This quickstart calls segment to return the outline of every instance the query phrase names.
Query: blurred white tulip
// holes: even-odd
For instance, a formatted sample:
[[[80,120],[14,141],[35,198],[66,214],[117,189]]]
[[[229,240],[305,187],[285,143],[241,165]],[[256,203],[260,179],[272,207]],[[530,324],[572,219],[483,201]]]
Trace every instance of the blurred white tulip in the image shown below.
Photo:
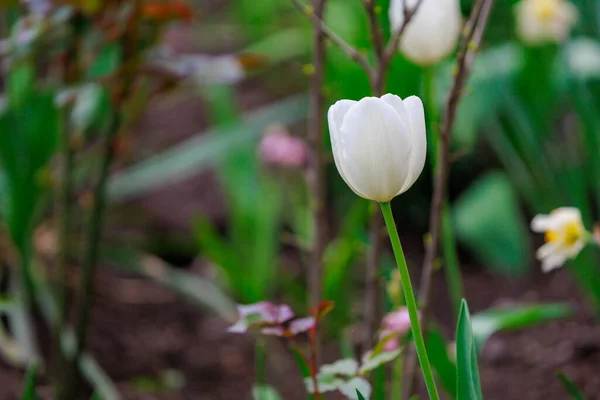
[[[564,41],[568,38],[573,27],[577,21],[578,15],[577,7],[565,0],[523,0],[515,5],[516,17],[516,30],[517,34],[522,41],[527,44],[533,46],[541,45],[545,43],[559,43]]]
[[[328,120],[334,158],[338,171],[348,186],[359,196],[379,202],[386,202],[409,189],[417,179],[423,170],[426,154],[426,131],[423,105],[420,99],[414,95],[403,100],[396,95],[386,94],[380,98],[368,97],[358,101],[342,100],[329,107]]]
[[[574,259],[590,240],[591,236],[584,227],[579,209],[570,207],[562,207],[554,210],[549,215],[536,215],[531,222],[531,229],[535,232],[543,232],[545,235],[545,244],[536,251],[536,256],[542,263],[542,271],[548,272],[561,266],[569,259]]]
[[[460,36],[462,23],[459,0],[423,0],[416,13],[410,21],[402,35],[400,43],[400,50],[412,61],[423,66],[435,65],[454,51]],[[392,30],[398,31],[404,23],[404,9],[405,3],[409,10],[416,6],[419,0],[391,0],[389,14]]]

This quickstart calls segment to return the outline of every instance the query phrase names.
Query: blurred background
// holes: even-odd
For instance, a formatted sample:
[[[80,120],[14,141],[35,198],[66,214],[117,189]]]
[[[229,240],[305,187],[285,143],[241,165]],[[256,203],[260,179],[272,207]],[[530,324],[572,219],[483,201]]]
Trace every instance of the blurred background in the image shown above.
[[[308,315],[307,251],[314,239],[311,212],[313,200],[307,186],[309,85],[315,71],[311,63],[312,24],[289,0],[180,0],[174,1],[2,0],[0,14],[0,54],[2,65],[0,108],[0,214],[2,219],[0,285],[0,399],[19,399],[31,376],[30,361],[51,359],[53,336],[39,321],[80,320],[82,303],[89,314],[86,348],[80,366],[84,380],[79,398],[163,399],[251,399],[255,382],[270,383],[284,399],[306,399],[301,375],[282,340],[226,333],[236,318],[235,305],[269,301],[289,304],[299,316]],[[480,366],[485,399],[564,399],[568,396],[555,374],[564,371],[590,399],[600,394],[600,324],[600,266],[597,249],[590,246],[563,268],[544,275],[534,254],[544,239],[529,232],[531,217],[564,206],[578,207],[590,231],[600,210],[600,4],[593,0],[572,0],[579,17],[562,43],[529,44],[517,35],[514,0],[498,0],[494,8],[453,127],[449,199],[464,293],[473,314],[473,329],[481,334]],[[321,297],[336,304],[321,327],[322,361],[329,362],[351,353],[365,341],[364,313],[365,259],[369,247],[368,222],[377,207],[353,194],[336,173],[325,117],[323,121],[325,235]],[[392,204],[413,279],[418,284],[427,236],[433,174],[428,162],[421,178]],[[441,114],[453,79],[454,56],[426,70],[398,53],[392,60],[385,92],[424,97],[427,108]],[[341,99],[359,99],[372,93],[364,71],[335,46],[328,44],[323,87],[326,107]],[[360,0],[328,0],[324,20],[338,35],[369,56],[372,48],[368,19]],[[453,342],[456,316],[442,267],[435,275],[432,308],[441,350]],[[378,271],[382,282],[378,308],[384,313],[399,306],[398,279],[390,250],[385,246]],[[88,276],[88,236],[98,202],[103,223],[97,246],[98,269]],[[39,364],[35,386],[41,398],[53,398],[53,364]],[[378,15],[385,37],[389,38],[388,0],[380,0]],[[460,1],[465,19],[474,4],[469,0]],[[424,78],[429,73],[435,89],[425,93]],[[99,183],[106,186],[105,197],[93,192]],[[69,213],[68,228],[63,230],[65,208]],[[452,368],[452,352],[443,355]],[[381,392],[392,385],[383,379]],[[487,311],[501,307],[505,314]]]

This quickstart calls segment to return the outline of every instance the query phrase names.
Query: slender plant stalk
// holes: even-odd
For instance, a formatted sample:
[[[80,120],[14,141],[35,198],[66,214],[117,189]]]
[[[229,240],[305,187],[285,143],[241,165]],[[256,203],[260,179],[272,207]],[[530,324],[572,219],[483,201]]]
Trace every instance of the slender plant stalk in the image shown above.
[[[404,369],[404,361],[405,361],[403,357],[399,357],[398,359],[393,362],[392,371],[392,375],[393,377],[391,381],[391,391],[390,400],[398,400],[402,399],[402,395],[403,379],[402,380]]]
[[[432,369],[428,357],[419,318],[419,312],[408,269],[394,220],[390,202],[380,203],[381,209],[389,235],[396,261],[400,275],[404,295],[409,315],[414,342],[429,396],[431,400],[439,400],[438,392],[436,387]]]
[[[316,308],[321,299],[322,285],[323,255],[326,238],[326,219],[325,210],[326,194],[323,170],[323,159],[322,154],[324,97],[322,91],[324,76],[324,65],[326,54],[325,34],[320,23],[325,9],[326,0],[314,0],[313,5],[315,17],[313,31],[313,62],[314,71],[311,84],[311,107],[308,126],[308,134],[309,154],[307,179],[312,201],[312,226],[313,230],[312,243],[310,250],[308,268],[309,304]],[[317,364],[320,353],[320,337],[315,337],[315,361]]]
[[[107,131],[103,140],[99,173],[92,197],[92,206],[86,234],[86,247],[82,267],[82,273],[80,283],[81,298],[78,309],[75,336],[76,340],[74,355],[70,361],[68,369],[71,380],[65,394],[64,399],[73,399],[79,387],[80,377],[76,372],[78,364],[86,346],[87,333],[95,290],[95,282],[100,246],[100,242],[106,205],[106,186],[111,165],[115,156],[116,147],[114,142],[119,132],[127,126],[124,113],[124,106],[129,95],[134,78],[135,71],[131,66],[122,70],[120,84],[116,88],[113,96],[116,113],[111,127]],[[132,13],[129,18],[123,39],[126,57],[124,62],[125,66],[128,61],[135,61],[137,41],[137,23],[141,8],[141,0],[134,0]]]
[[[56,285],[57,317],[54,335],[54,344],[56,372],[57,378],[56,397],[59,398],[62,389],[67,386],[66,380],[70,378],[64,374],[65,359],[63,355],[61,338],[66,324],[68,313],[67,298],[68,284],[69,236],[71,216],[71,208],[70,195],[72,191],[72,174],[74,154],[70,141],[69,129],[67,123],[63,128],[62,159],[63,157],[62,174],[62,179],[59,196],[59,242],[58,265],[58,273]]]

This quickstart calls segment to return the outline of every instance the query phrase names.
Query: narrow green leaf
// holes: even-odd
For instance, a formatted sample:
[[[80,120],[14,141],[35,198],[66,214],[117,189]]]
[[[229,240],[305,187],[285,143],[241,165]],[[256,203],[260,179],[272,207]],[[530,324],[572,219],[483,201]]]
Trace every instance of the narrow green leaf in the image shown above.
[[[366,400],[359,390],[357,389],[356,390],[357,395],[358,399],[359,400]]]
[[[194,302],[212,311],[226,319],[232,321],[236,319],[235,303],[216,286],[210,282],[188,273],[175,269],[159,258],[125,246],[112,245],[102,247],[101,257],[103,262],[122,270],[136,273],[160,283],[182,294]]]
[[[39,396],[37,393],[35,386],[36,378],[38,363],[34,360],[30,365],[28,369],[24,380],[25,384],[23,394],[22,392],[21,400],[38,400]]]
[[[455,231],[458,239],[468,247],[481,262],[498,272],[508,275],[521,275],[526,272],[529,265],[529,234],[519,207],[518,198],[506,173],[495,171],[485,175],[467,189],[455,203],[454,210]]]
[[[565,318],[572,314],[572,309],[568,304],[555,303],[553,304],[537,304],[512,307],[504,309],[495,309],[489,310],[473,315],[471,319],[474,341],[478,350],[481,350],[490,336],[496,332],[510,330],[516,330],[544,323],[553,320]]]
[[[456,398],[456,381],[457,371],[456,366],[448,354],[447,342],[443,334],[438,327],[435,327],[429,331],[426,337],[426,345],[429,358],[430,361],[439,378],[439,381],[447,393],[454,398]]]
[[[245,147],[260,137],[268,125],[275,121],[284,124],[292,124],[305,118],[307,110],[307,101],[305,96],[301,95],[284,100],[250,113],[237,124],[222,126],[197,135],[186,141],[170,148],[164,152],[120,172],[110,178],[108,189],[108,197],[113,201],[123,201],[150,191],[163,185],[168,182],[179,181],[199,173],[207,167],[219,162],[223,162],[234,150]]]
[[[463,298],[459,315],[456,336],[457,379],[457,398],[461,400],[483,400],[482,396],[477,359],[477,354],[471,324],[468,306]]]
[[[280,396],[277,392],[272,386],[264,384],[256,384],[252,389],[252,396],[253,400],[281,400]]]
[[[561,382],[573,400],[586,400],[580,389],[576,386],[574,382],[567,377],[564,373],[561,372],[557,374],[557,377]]]

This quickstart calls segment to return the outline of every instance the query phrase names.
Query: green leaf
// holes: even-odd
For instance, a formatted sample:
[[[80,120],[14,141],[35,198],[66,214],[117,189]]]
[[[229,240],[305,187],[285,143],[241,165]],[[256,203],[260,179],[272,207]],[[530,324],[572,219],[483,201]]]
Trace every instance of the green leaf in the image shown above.
[[[362,375],[374,370],[380,366],[393,360],[397,358],[401,353],[403,349],[399,349],[391,351],[382,351],[372,355],[372,352],[368,352],[363,355],[362,364],[360,368],[359,373]]]
[[[451,359],[448,353],[447,342],[443,334],[438,327],[435,327],[429,331],[426,337],[426,346],[429,359],[439,378],[439,381],[447,393],[456,399],[456,381],[457,371],[455,363]]]
[[[111,177],[107,190],[109,199],[113,201],[123,201],[144,194],[169,182],[182,180],[199,173],[218,162],[224,162],[236,150],[246,147],[258,140],[268,125],[275,121],[284,124],[292,124],[306,118],[307,106],[306,96],[302,95],[284,100],[250,113],[237,124],[230,124],[207,131],[173,147],[160,154],[122,171]]]
[[[35,69],[31,63],[23,62],[12,68],[8,77],[8,85],[7,89],[9,105],[12,107],[20,107],[26,100],[32,92],[35,81]]]
[[[118,42],[111,42],[104,47],[97,56],[88,72],[88,78],[91,80],[101,78],[114,73],[120,66],[122,59],[122,45]]]
[[[477,355],[468,306],[465,300],[463,299],[458,319],[458,323],[456,337],[457,378],[457,399],[464,400],[483,400],[482,394],[477,359]]]
[[[564,373],[561,372],[557,374],[557,377],[561,382],[573,400],[586,400],[583,394],[573,381],[568,378]]]
[[[573,311],[569,305],[565,304],[556,303],[554,304],[539,304],[520,306],[503,309],[495,309],[489,310],[473,315],[471,320],[475,344],[478,350],[481,350],[490,336],[495,333],[501,331],[522,329],[553,320],[565,318],[571,315]]]
[[[133,272],[162,284],[183,295],[197,304],[206,308],[230,321],[234,321],[237,316],[234,302],[217,287],[210,282],[188,273],[176,269],[157,257],[147,254],[132,248],[116,245],[102,247],[101,261],[123,271]]]
[[[40,398],[36,390],[35,386],[36,378],[38,363],[34,360],[30,365],[25,376],[24,380],[25,384],[23,392],[21,396],[21,400],[37,400]]]
[[[364,396],[361,393],[357,388],[356,390],[357,396],[359,400],[365,400]]]
[[[305,28],[295,27],[279,31],[253,44],[245,49],[242,54],[259,54],[268,58],[269,63],[274,64],[293,58],[309,54],[310,50],[310,32]]]
[[[265,384],[255,384],[252,390],[252,396],[253,400],[281,400],[281,397],[273,387]]]
[[[0,163],[3,169],[6,183],[6,200],[2,203],[6,207],[3,212],[13,240],[20,251],[24,251],[30,240],[35,214],[40,198],[48,187],[49,173],[46,168],[57,146],[60,128],[60,120],[59,113],[54,104],[54,97],[52,93],[33,93],[18,107],[10,107],[0,117]]]
[[[509,276],[520,275],[525,273],[529,264],[529,234],[520,211],[518,200],[508,177],[502,172],[490,172],[478,180],[464,192],[456,202],[454,208],[455,231],[458,239],[469,248],[480,261],[495,271]]]

